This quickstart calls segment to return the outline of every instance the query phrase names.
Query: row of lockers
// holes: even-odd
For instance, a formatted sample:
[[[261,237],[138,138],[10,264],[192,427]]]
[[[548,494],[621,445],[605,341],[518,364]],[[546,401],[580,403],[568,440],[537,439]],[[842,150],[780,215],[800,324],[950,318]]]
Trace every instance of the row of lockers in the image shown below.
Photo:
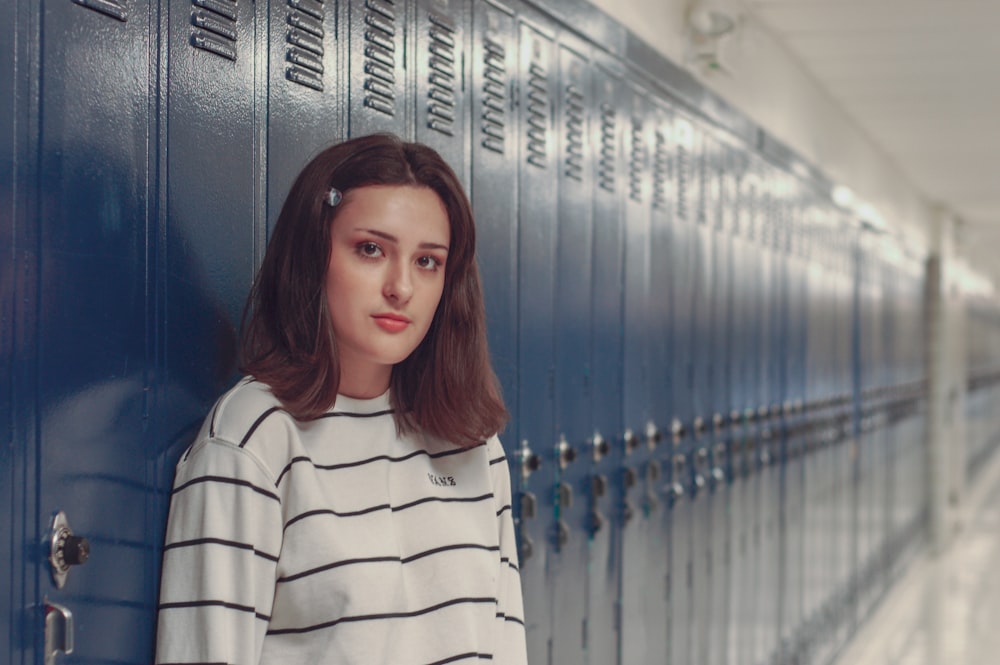
[[[269,228],[296,173],[315,151],[341,137],[386,130],[431,144],[462,174],[475,208],[493,357],[513,419],[502,437],[511,460],[531,663],[816,664],[828,662],[921,540],[927,520],[923,264],[915,257],[885,255],[879,237],[829,201],[829,182],[605,16],[585,5],[460,0],[236,1],[17,0],[0,6],[0,98],[14,100],[0,110],[3,180],[3,362],[11,379],[0,384],[0,416],[11,447],[0,452],[4,495],[13,497],[0,526],[14,536],[0,546],[13,574],[0,581],[0,644],[11,663],[38,662],[43,643],[36,609],[51,600],[74,609],[80,662],[148,663],[163,525],[174,463],[217,394],[233,380],[237,321]],[[49,515],[61,508],[94,545],[92,560],[57,591],[34,544],[44,540]],[[983,387],[973,393],[985,452],[998,393]],[[975,339],[994,340],[1000,319],[979,315]],[[975,345],[978,368],[997,356],[990,341]]]

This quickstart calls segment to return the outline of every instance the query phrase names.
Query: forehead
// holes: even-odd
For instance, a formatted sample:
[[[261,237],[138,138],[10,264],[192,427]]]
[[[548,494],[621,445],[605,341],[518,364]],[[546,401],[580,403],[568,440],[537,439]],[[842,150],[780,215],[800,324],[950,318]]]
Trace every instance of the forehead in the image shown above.
[[[354,189],[347,192],[335,219],[333,227],[334,233],[347,233],[366,230],[375,230],[391,234],[403,240],[414,239],[420,242],[434,242],[447,245],[450,238],[450,224],[446,208],[438,195],[429,187],[402,185],[373,185]]]

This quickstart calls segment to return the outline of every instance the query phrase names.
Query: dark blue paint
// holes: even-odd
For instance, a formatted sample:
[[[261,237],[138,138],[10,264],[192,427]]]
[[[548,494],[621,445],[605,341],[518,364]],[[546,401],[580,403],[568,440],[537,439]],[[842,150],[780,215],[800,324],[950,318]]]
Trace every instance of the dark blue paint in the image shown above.
[[[534,543],[534,555],[520,568],[524,593],[529,660],[545,662],[552,647],[552,579],[548,574],[553,547],[557,510],[554,493],[558,475],[554,451],[556,440],[554,429],[554,347],[555,339],[554,300],[557,228],[557,170],[561,166],[556,158],[553,119],[554,96],[559,93],[555,44],[549,35],[540,31],[529,21],[522,19],[517,26],[520,65],[518,128],[519,132],[518,229],[518,353],[519,385],[518,426],[519,436],[541,460],[541,468],[529,477],[522,487],[538,499],[538,517],[522,522],[523,531]]]

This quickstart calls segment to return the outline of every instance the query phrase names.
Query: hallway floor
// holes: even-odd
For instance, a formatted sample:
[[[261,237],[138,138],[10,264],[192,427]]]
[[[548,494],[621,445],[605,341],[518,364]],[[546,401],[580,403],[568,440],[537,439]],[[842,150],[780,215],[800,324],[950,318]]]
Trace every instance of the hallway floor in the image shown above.
[[[968,496],[962,528],[948,548],[936,557],[927,554],[918,558],[840,656],[834,665],[1000,665],[1000,455],[995,455],[991,463],[981,471],[980,478]]]

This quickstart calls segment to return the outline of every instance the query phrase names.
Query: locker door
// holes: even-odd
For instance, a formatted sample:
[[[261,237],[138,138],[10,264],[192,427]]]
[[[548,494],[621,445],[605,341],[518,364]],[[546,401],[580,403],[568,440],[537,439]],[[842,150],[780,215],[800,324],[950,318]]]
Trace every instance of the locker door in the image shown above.
[[[344,41],[348,52],[342,52],[342,61],[349,67],[349,94],[348,136],[357,136],[383,131],[393,132],[406,139],[413,139],[415,116],[413,111],[415,99],[413,86],[408,84],[407,65],[412,62],[406,51],[413,41],[405,39],[405,33],[412,20],[414,4],[395,0],[351,0],[346,9],[349,37]]]
[[[649,245],[650,251],[649,352],[649,379],[651,419],[665,429],[672,414],[670,399],[672,364],[670,357],[671,331],[672,327],[670,293],[673,267],[670,261],[672,233],[671,209],[675,201],[674,151],[672,139],[672,111],[664,100],[655,99],[650,116],[650,162],[652,186]],[[648,651],[657,662],[664,662],[669,655],[671,623],[669,560],[671,537],[670,497],[664,490],[670,486],[671,447],[658,430],[653,434],[652,446],[646,472],[647,496],[645,500],[650,514],[649,555],[647,571],[649,590],[645,597],[645,610],[647,618]]]
[[[347,34],[338,34],[338,26],[345,23],[338,20],[336,3],[286,0],[268,2],[269,12],[267,104],[266,138],[258,144],[262,158],[266,160],[266,217],[269,231],[275,222],[293,181],[305,164],[322,149],[346,138],[346,97],[336,93],[342,88],[341,45]],[[262,257],[262,245],[257,250]],[[346,4],[340,11],[346,13]]]
[[[676,191],[671,228],[671,257],[673,268],[671,272],[672,358],[671,404],[673,409],[670,443],[673,457],[671,467],[674,494],[671,504],[671,534],[669,560],[669,573],[671,600],[670,662],[676,664],[693,662],[692,641],[694,628],[692,583],[694,572],[692,534],[696,526],[693,517],[693,476],[689,434],[694,417],[691,384],[693,379],[692,340],[696,265],[692,257],[695,227],[692,181],[695,177],[694,128],[691,119],[680,112],[675,112],[672,128]]]
[[[731,368],[729,387],[731,408],[726,416],[730,436],[731,472],[730,502],[731,508],[731,588],[728,606],[728,629],[726,662],[730,665],[743,665],[749,655],[746,606],[751,593],[750,553],[752,518],[747,504],[750,484],[747,461],[748,440],[744,412],[747,405],[747,372],[749,332],[748,328],[747,255],[749,250],[746,236],[748,225],[749,201],[746,171],[748,156],[743,146],[733,146],[732,194],[728,201],[732,216],[730,230],[730,296],[731,304],[730,317],[729,352]]]
[[[712,590],[711,564],[712,560],[712,504],[709,483],[711,436],[709,429],[712,410],[711,379],[713,357],[711,322],[714,305],[713,229],[715,212],[714,169],[712,163],[714,144],[704,127],[696,126],[693,138],[693,197],[695,201],[693,238],[694,284],[693,310],[691,316],[691,352],[693,365],[691,389],[694,419],[692,429],[693,439],[689,454],[694,463],[694,474],[691,540],[693,552],[693,636],[691,658],[693,662],[709,663],[709,645],[712,628],[711,606]]]
[[[18,164],[23,175],[31,165],[25,158],[26,142],[19,138],[28,132],[22,128],[26,120],[24,81],[38,60],[25,54],[25,40],[15,40],[15,34],[28,34],[24,27],[31,12],[18,11],[19,2],[8,2],[0,5],[0,72],[0,98],[8,101],[0,109],[0,250],[3,258],[0,262],[0,374],[9,378],[0,384],[0,436],[7,444],[0,449],[0,492],[11,499],[0,511],[0,557],[10,564],[0,585],[0,658],[11,663],[21,663],[23,657],[32,658],[33,634],[27,645],[14,641],[13,623],[20,609],[34,605],[34,598],[28,599],[15,580],[34,578],[36,573],[27,569],[26,551],[14,544],[22,542],[25,518],[35,528],[35,510],[23,505],[29,494],[14,491],[16,480],[26,477],[30,448],[22,444],[20,431],[33,417],[22,397],[36,392],[24,371],[34,363],[28,349],[22,348],[27,340],[16,332],[24,325],[25,303],[35,301],[23,281],[31,272],[23,269],[35,263],[35,253],[26,252],[27,245],[24,241],[24,205],[16,205],[15,191],[22,191],[13,165]]]
[[[651,450],[656,438],[655,425],[651,422],[649,381],[650,271],[649,237],[652,184],[649,156],[651,142],[652,106],[646,90],[633,83],[627,87],[625,100],[626,121],[625,150],[627,161],[624,213],[625,244],[624,271],[624,368],[623,410],[626,433],[624,437],[625,509],[622,539],[621,598],[622,664],[645,663],[649,635],[645,607],[647,594],[662,592],[660,588],[650,589],[650,522],[654,507],[649,494],[650,480],[656,473],[656,465],[651,463]]]
[[[486,1],[474,4],[472,29],[471,124],[469,135],[471,142],[471,200],[476,217],[477,255],[485,295],[489,343],[493,361],[512,420],[503,437],[509,460],[513,463],[518,445],[517,324],[518,320],[517,199],[517,170],[510,166],[517,156],[517,141],[513,83],[517,70],[517,44],[512,9]],[[518,467],[511,476],[516,486],[521,475]]]
[[[711,434],[709,487],[711,508],[711,569],[712,583],[709,614],[711,618],[708,662],[723,665],[728,658],[729,614],[732,574],[732,558],[733,506],[731,494],[731,455],[732,441],[728,423],[732,407],[730,388],[732,381],[730,339],[733,327],[732,306],[732,238],[735,210],[735,155],[731,143],[718,136],[711,159],[713,167],[712,184],[715,214],[712,229],[712,263],[715,273],[710,330],[713,357],[711,379]]]
[[[555,663],[582,663],[585,659],[589,626],[587,612],[587,588],[582,579],[587,568],[590,536],[591,484],[591,440],[593,427],[590,417],[590,356],[592,225],[592,205],[593,171],[589,137],[590,114],[594,99],[591,87],[590,64],[585,56],[584,45],[575,43],[565,34],[558,45],[557,85],[554,89],[557,124],[558,230],[554,308],[555,382],[556,482],[556,546],[551,557],[549,574],[554,588],[551,660]]]
[[[534,554],[521,564],[525,608],[529,662],[545,662],[551,647],[552,585],[547,574],[555,516],[554,487],[556,481],[555,440],[553,431],[554,323],[553,307],[557,229],[557,161],[555,156],[554,115],[554,95],[558,65],[553,36],[525,18],[518,20],[518,101],[519,109],[518,194],[519,318],[518,366],[519,370],[519,433],[524,457],[529,448],[541,461],[541,469],[526,480],[522,489],[537,497],[538,518],[522,521],[522,542],[534,542]]]
[[[623,430],[621,400],[623,377],[621,360],[623,351],[623,269],[624,247],[622,195],[624,166],[623,141],[628,115],[622,105],[624,90],[623,75],[610,63],[604,61],[594,66],[594,100],[599,119],[592,124],[591,135],[596,150],[593,195],[592,332],[592,395],[591,410],[594,420],[592,499],[595,521],[592,532],[588,570],[588,651],[586,663],[594,665],[619,663],[619,617],[622,514],[622,465],[623,444],[620,434]]]
[[[469,184],[468,142],[469,102],[466,66],[467,35],[471,10],[468,0],[417,0],[414,27],[415,36],[412,40],[416,54],[415,81],[411,84],[415,91],[415,139],[436,149],[455,171],[465,186]]]
[[[148,391],[153,378],[148,241],[154,233],[153,165],[149,74],[155,47],[150,41],[148,2],[109,3],[46,3],[35,17],[38,32],[23,31],[37,49],[38,69],[30,83],[38,97],[31,102],[29,130],[18,134],[38,155],[37,179],[20,190],[35,209],[22,220],[36,245],[37,289],[20,294],[34,300],[24,311],[25,334],[35,348],[21,348],[35,358],[34,427],[18,421],[14,439],[16,447],[37,457],[36,477],[18,481],[17,492],[39,504],[34,524],[22,524],[13,551],[33,553],[21,582],[28,591],[18,612],[13,662],[40,662],[46,604],[61,604],[75,615],[75,658],[92,662],[143,663],[150,657],[158,553],[148,545],[160,534],[161,490],[171,473],[157,461],[161,433],[148,421],[156,402]],[[50,541],[50,521],[59,510],[64,511],[74,532],[89,539],[91,554],[85,565],[72,567],[62,589],[53,581],[42,544]]]

